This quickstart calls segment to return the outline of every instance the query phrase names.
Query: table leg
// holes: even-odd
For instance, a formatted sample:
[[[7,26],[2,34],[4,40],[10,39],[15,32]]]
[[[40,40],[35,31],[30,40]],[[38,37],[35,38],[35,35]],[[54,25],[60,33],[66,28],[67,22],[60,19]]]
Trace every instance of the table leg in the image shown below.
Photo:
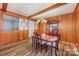
[[[53,42],[51,42],[51,57],[52,55],[53,46],[52,48],[53,45]]]

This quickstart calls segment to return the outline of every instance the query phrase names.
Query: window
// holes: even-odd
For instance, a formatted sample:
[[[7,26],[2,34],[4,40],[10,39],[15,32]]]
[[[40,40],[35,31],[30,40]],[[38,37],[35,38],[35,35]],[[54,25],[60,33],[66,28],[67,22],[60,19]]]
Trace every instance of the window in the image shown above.
[[[19,18],[19,30],[27,30],[28,28],[28,20]]]
[[[5,14],[3,17],[3,21],[2,28],[3,31],[7,31],[18,30],[19,28],[19,18],[18,18],[8,15]]]

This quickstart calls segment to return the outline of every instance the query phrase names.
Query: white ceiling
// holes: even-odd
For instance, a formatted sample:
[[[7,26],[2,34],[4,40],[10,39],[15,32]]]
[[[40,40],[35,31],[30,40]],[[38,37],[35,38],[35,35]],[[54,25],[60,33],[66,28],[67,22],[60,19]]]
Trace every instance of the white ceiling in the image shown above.
[[[0,9],[2,9],[2,3],[0,3]]]
[[[9,10],[20,14],[28,16],[33,14],[46,8],[52,5],[57,4],[55,3],[9,3],[8,6],[7,10]]]
[[[7,10],[12,11],[16,13],[21,14],[27,16],[31,15],[44,9],[52,5],[55,5],[57,3],[8,3],[8,7]],[[67,4],[62,6],[55,9],[53,9],[45,13],[38,15],[32,18],[38,19],[42,18],[46,18],[54,16],[64,15],[65,14],[72,13],[74,10],[77,4],[78,3],[69,3]],[[0,9],[2,9],[2,3],[0,3]]]
[[[40,19],[41,18],[45,18],[49,17],[62,15],[74,12],[74,10],[77,4],[75,3],[71,3],[67,4],[57,8],[47,12],[36,16],[32,18]]]

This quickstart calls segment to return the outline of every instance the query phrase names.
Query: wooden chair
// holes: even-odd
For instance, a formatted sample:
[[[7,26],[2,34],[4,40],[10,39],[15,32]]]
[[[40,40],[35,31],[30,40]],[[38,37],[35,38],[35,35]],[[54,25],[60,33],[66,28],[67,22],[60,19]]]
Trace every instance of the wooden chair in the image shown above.
[[[57,51],[59,51],[59,45],[58,47],[60,39],[60,35],[59,35],[57,40],[52,42],[47,42],[46,45],[47,45],[46,50],[47,50],[49,46],[51,49],[51,56],[52,54],[53,47],[55,50],[55,54],[57,57]]]
[[[36,42],[36,37],[34,36],[32,36],[32,47],[34,47]]]
[[[39,37],[38,39],[38,35],[33,35],[32,38],[32,47],[33,47],[37,48],[37,44]]]
[[[42,50],[45,46],[46,42],[44,40],[43,42],[40,36],[33,36],[35,37],[31,37],[33,38],[32,41],[32,47],[36,48],[33,50],[35,51],[36,50],[41,52],[42,54]],[[35,53],[37,53],[36,51]]]
[[[42,54],[42,49],[46,48],[46,41],[41,38],[39,38],[39,47]]]

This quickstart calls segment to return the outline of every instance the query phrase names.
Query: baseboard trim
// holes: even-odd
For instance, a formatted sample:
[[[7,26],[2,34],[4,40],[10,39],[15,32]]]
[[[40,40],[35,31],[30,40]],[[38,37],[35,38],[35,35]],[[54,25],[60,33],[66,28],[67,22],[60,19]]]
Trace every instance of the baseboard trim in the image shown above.
[[[9,47],[11,47],[24,42],[27,42],[27,40],[23,40],[21,41],[10,44],[6,45],[2,47],[0,47],[0,51]]]

